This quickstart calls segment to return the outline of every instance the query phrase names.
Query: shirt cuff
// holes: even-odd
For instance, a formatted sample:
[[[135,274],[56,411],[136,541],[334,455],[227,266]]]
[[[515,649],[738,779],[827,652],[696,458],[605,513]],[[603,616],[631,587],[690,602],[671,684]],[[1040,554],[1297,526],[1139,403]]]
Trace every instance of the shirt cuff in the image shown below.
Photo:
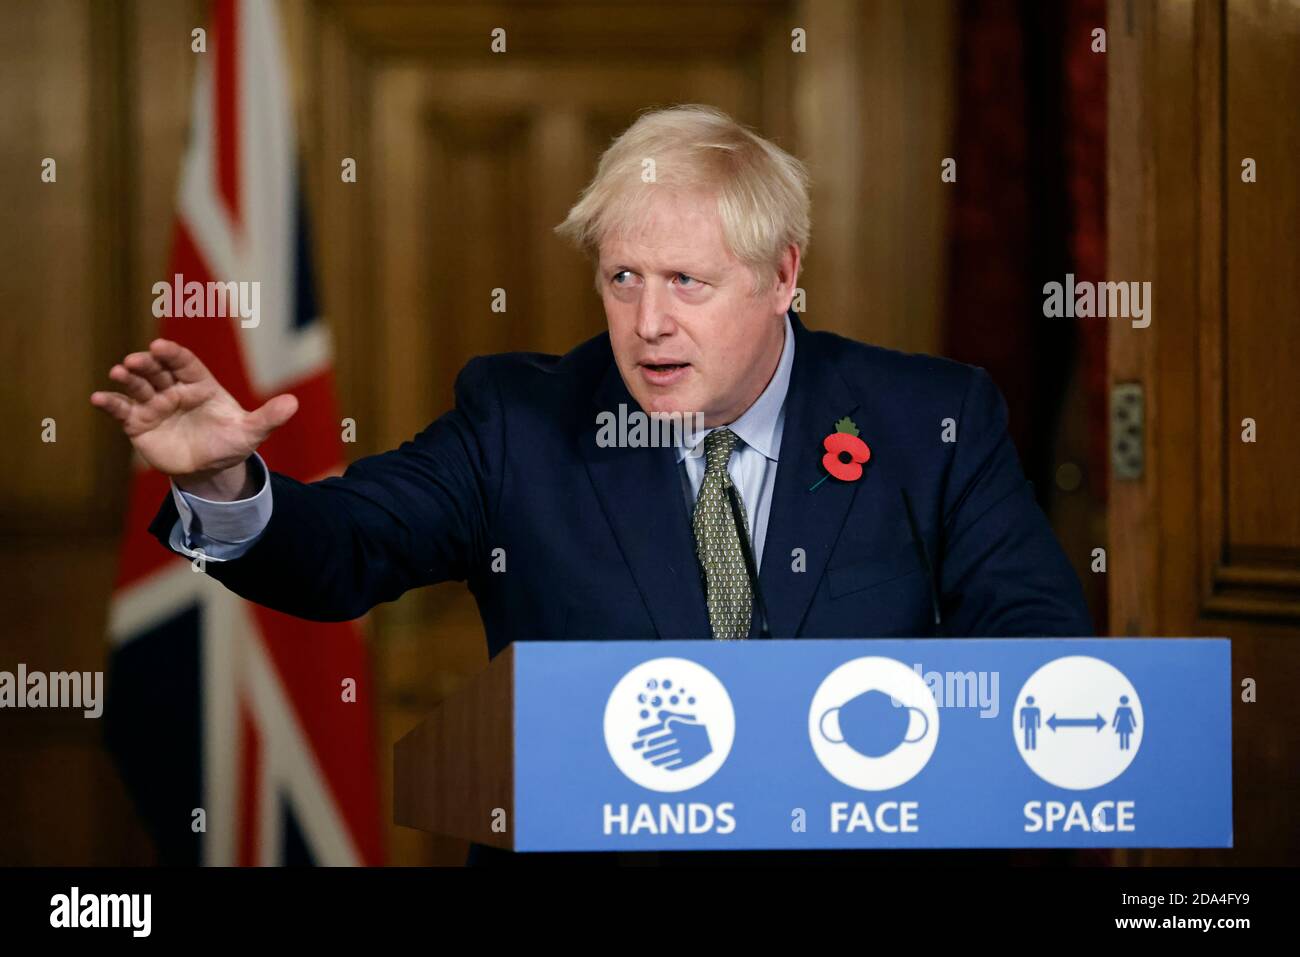
[[[259,536],[269,522],[272,510],[272,496],[268,470],[260,455],[254,452],[248,463],[254,481],[261,483],[259,490],[248,498],[226,502],[208,500],[181,489],[171,482],[173,499],[179,514],[184,543],[193,549],[200,538],[207,543],[233,545],[250,543]]]
[[[228,544],[211,541],[198,534],[188,542],[179,518],[173,526],[168,543],[172,550],[186,557],[215,562],[231,561],[240,557],[256,544],[257,538],[238,544]]]

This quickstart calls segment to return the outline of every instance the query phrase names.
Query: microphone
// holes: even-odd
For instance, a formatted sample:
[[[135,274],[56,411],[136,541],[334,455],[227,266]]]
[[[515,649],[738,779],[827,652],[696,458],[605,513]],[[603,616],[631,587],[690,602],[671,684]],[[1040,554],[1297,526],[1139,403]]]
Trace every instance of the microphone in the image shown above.
[[[915,516],[910,498],[906,490],[900,487],[900,493],[902,497],[914,545],[916,549],[918,559],[926,575],[932,607],[934,624],[938,633],[943,634],[941,613],[937,586],[933,569],[923,542]]]
[[[737,532],[751,590],[759,617],[759,633],[757,637],[761,639],[771,639],[765,604],[759,582],[756,564],[750,545],[748,531],[742,515],[738,494],[728,474],[724,486],[727,494]]]

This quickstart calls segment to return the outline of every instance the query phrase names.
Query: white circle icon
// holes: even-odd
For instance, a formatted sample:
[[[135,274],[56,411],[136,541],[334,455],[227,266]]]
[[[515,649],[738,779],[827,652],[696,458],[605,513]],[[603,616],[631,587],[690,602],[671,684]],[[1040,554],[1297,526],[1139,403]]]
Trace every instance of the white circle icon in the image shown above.
[[[612,759],[623,774],[642,787],[661,792],[680,792],[696,786],[709,779],[725,762],[735,738],[735,717],[732,702],[724,686],[707,668],[687,659],[666,657],[647,661],[629,671],[616,685],[608,698],[604,718],[605,743]]]
[[[875,656],[855,659],[836,668],[823,681],[813,697],[808,719],[809,736],[814,752],[827,771],[841,783],[860,790],[881,791],[895,788],[912,779],[926,764],[936,748],[939,731],[939,710],[927,684],[919,675],[898,660]]]
[[[1013,732],[1018,750],[1030,769],[1048,783],[1067,789],[1082,790],[1100,787],[1114,780],[1129,766],[1139,749],[1146,724],[1139,696],[1125,675],[1110,663],[1088,656],[1068,656],[1051,661],[1034,672],[1021,688],[1013,710]]]

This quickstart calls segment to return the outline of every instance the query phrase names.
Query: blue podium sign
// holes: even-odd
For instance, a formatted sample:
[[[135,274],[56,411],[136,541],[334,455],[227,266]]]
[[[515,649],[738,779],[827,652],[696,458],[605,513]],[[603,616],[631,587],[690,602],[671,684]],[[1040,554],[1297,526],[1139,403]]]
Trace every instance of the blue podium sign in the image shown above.
[[[519,642],[515,644],[515,850],[524,851],[700,849],[1232,847],[1230,645],[1226,639],[874,639],[856,640],[589,642]]]

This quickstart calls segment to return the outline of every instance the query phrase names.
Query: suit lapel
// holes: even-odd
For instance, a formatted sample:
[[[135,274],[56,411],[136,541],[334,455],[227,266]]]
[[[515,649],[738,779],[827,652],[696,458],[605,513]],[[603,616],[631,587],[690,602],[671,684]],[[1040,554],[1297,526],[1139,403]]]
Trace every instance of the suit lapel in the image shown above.
[[[578,433],[580,449],[600,504],[611,526],[660,639],[707,639],[712,635],[675,451],[672,447],[642,448],[599,447],[596,442],[595,412],[608,411],[617,415],[620,403],[626,405],[629,414],[640,409],[623,382],[613,361],[593,398],[593,415]]]
[[[821,441],[834,430],[836,421],[855,412],[858,404],[832,362],[820,352],[817,341],[791,312],[796,348],[789,388],[775,485],[759,579],[768,608],[770,632],[775,639],[796,637],[859,488],[870,482],[872,468],[869,462],[861,478],[851,483],[829,477],[813,491],[809,489],[827,474],[821,463],[825,452]],[[794,549],[803,549],[807,566],[802,572],[793,570]],[[866,424],[859,423],[864,441],[871,443]]]

